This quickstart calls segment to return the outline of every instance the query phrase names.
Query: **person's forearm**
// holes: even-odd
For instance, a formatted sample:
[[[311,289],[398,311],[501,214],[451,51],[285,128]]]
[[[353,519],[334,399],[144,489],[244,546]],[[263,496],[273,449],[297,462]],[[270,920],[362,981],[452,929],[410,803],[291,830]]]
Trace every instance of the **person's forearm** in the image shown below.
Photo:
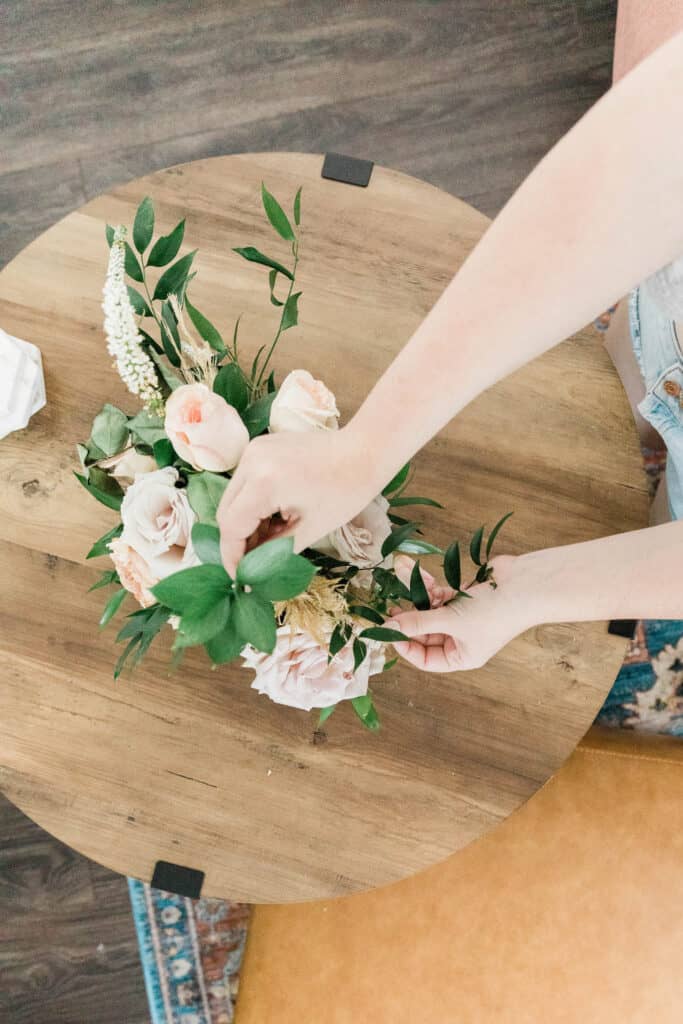
[[[378,482],[391,475],[481,391],[576,331],[646,276],[683,253],[683,34],[678,35],[617,83],[545,157],[506,205],[392,365],[378,382],[346,430],[359,450],[375,449],[374,438],[386,435],[386,423],[392,423],[392,444],[375,453]]]
[[[659,526],[571,545],[537,551],[517,558],[510,583],[515,604],[527,607],[532,624],[540,623],[650,618],[675,619],[683,618],[683,520]]]

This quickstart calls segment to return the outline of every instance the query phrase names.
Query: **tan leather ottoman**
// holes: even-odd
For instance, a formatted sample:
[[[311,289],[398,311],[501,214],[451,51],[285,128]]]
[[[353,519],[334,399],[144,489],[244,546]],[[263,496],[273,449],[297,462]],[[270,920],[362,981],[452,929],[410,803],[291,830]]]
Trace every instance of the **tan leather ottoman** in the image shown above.
[[[679,1024],[683,1017],[683,741],[593,729],[561,771],[527,804],[491,834],[440,865],[391,887],[334,901],[255,908],[241,982],[236,1024],[517,1024],[640,1024]]]

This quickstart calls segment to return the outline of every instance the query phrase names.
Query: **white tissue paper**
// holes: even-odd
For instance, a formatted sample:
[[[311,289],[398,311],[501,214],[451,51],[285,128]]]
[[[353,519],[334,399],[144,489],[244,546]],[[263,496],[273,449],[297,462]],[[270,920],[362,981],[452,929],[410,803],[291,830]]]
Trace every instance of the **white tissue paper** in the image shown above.
[[[0,439],[12,432],[26,427],[31,416],[45,405],[46,397],[40,350],[33,344],[11,336],[0,328]]]

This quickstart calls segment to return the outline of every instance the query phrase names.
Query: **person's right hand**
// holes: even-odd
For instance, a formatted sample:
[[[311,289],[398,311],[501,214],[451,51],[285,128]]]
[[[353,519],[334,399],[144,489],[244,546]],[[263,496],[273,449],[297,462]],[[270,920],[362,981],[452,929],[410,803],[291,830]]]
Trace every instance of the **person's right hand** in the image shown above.
[[[300,433],[288,432],[259,436],[250,442],[222,498],[217,514],[221,537],[221,553],[226,570],[233,575],[251,537],[259,530],[259,540],[274,536],[294,535],[295,550],[300,551],[320,540],[333,530],[347,522],[365,508],[389,481],[379,478],[372,457],[346,429]],[[271,517],[279,517],[270,526]]]

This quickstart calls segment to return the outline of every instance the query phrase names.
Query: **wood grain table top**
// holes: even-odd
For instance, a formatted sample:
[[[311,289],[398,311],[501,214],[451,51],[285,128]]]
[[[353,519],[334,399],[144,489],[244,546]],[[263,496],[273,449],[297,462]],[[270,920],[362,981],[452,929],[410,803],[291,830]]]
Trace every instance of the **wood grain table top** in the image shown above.
[[[621,664],[626,642],[607,633],[606,623],[541,626],[519,638],[481,670],[448,676],[425,675],[403,664],[374,685],[383,729],[369,734],[345,707],[317,731],[317,716],[275,705],[249,688],[249,673],[231,667],[213,671],[202,650],[190,651],[177,671],[170,670],[169,644],[160,639],[140,668],[113,682],[114,632],[97,630],[103,592],[87,593],[99,570],[84,558],[94,539],[116,522],[116,514],[92,502],[74,479],[76,441],[88,436],[93,416],[105,401],[137,411],[109,363],[102,330],[102,289],[108,255],[104,223],[131,225],[138,202],[147,193],[155,202],[160,233],[187,217],[184,252],[197,247],[193,301],[225,332],[240,314],[244,349],[253,352],[272,336],[277,312],[268,301],[267,276],[230,250],[249,243],[286,258],[287,243],[276,238],[261,211],[260,180],[286,205],[302,184],[300,326],[286,334],[275,359],[279,379],[292,367],[306,367],[334,390],[346,420],[433,304],[488,224],[485,217],[456,198],[409,176],[376,165],[367,189],[321,178],[322,155],[256,152],[172,167],[115,189],[64,218],[22,251],[0,274],[0,325],[41,347],[49,402],[27,428],[0,442],[0,788],[28,815],[63,841],[115,870],[149,881],[159,859],[204,871],[204,894],[256,902],[283,902],[341,895],[392,882],[442,860],[507,817],[555,772],[593,720]],[[481,395],[415,458],[415,488],[441,501],[447,510],[425,509],[427,535],[442,545],[514,509],[500,549],[515,553],[646,526],[647,490],[628,401],[598,335],[590,328]]]

